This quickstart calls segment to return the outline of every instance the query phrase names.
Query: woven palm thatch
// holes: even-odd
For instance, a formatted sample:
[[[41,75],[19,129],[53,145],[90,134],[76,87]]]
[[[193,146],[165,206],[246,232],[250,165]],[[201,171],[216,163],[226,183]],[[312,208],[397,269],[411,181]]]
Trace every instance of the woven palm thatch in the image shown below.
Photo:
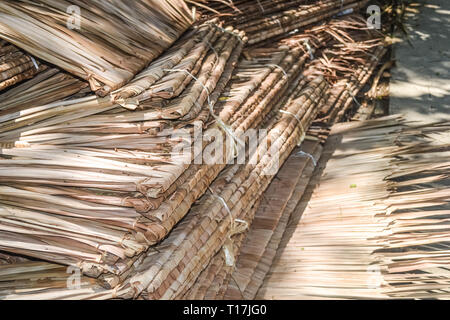
[[[43,0],[27,1],[5,0],[0,3],[0,37],[14,44],[37,57],[88,81],[93,91],[102,96],[124,85],[173,43],[193,22],[192,15],[183,0],[146,0],[129,2],[120,0],[108,1],[97,0],[93,1],[76,0],[70,1],[61,1]]]
[[[34,90],[28,105],[19,99],[21,111],[5,106],[3,125],[0,130],[0,140],[5,147],[2,152],[0,199],[4,221],[1,247],[6,250],[60,263],[80,266],[85,273],[96,276],[104,272],[120,275],[151,245],[159,242],[188,211],[191,203],[199,197],[218,172],[214,174],[206,167],[179,161],[180,157],[171,150],[180,143],[179,138],[171,135],[173,129],[185,127],[191,137],[193,123],[201,127],[206,125],[210,115],[210,108],[218,98],[231,75],[245,40],[239,33],[225,32],[211,24],[205,28],[215,35],[208,48],[194,30],[194,45],[201,45],[199,78],[184,77],[175,83],[181,87],[179,95],[169,99],[158,97],[147,99],[140,106],[141,111],[130,111],[115,103],[110,97],[104,98],[89,96],[53,102],[38,107],[32,106],[41,91],[35,86],[17,88],[18,92]],[[156,85],[162,86],[174,79],[167,73]],[[181,54],[187,50],[177,44],[173,50]],[[63,88],[61,81],[55,88],[69,94],[68,88]],[[189,55],[179,60],[181,65],[192,59]],[[185,197],[190,197],[188,204],[180,206]],[[166,57],[162,57],[154,63],[166,63]],[[193,140],[185,146],[193,149]],[[45,220],[51,227],[40,224]],[[176,72],[179,78],[184,72]],[[204,32],[201,26],[198,32]]]
[[[190,1],[195,5],[196,3],[201,5],[206,18],[217,15],[226,21],[226,25],[232,25],[244,31],[249,39],[249,44],[254,44],[285,34],[294,30],[308,26],[332,17],[357,11],[367,5],[368,0],[331,0],[309,1],[256,1],[234,1],[229,4],[212,1],[204,4],[204,1]],[[206,7],[213,9],[209,11]]]
[[[357,123],[336,125],[324,151],[332,154],[320,179],[320,186],[311,190],[312,196],[308,204],[302,203],[294,215],[303,215],[299,222],[291,224],[284,235],[276,259],[257,296],[266,299],[294,299],[301,298],[314,299],[326,297],[343,298],[448,298],[447,241],[445,218],[448,214],[448,154],[449,124],[437,124],[426,126],[407,124],[395,117]]]
[[[264,205],[274,197],[279,196],[279,191],[275,193],[270,191],[260,200],[263,205],[257,210],[255,221],[251,224],[248,238],[244,239],[244,232],[236,241],[234,255],[239,258],[234,272],[233,267],[225,266],[225,257],[220,253],[216,254],[210,264],[202,273],[195,284],[183,298],[200,299],[222,299],[230,285],[227,297],[233,299],[253,299],[267,272],[273,258],[286,224],[283,220],[288,219],[290,212],[285,212],[283,205],[277,206],[270,206],[271,211]],[[364,86],[364,82],[359,82],[360,74],[371,74],[376,64],[370,63],[371,59],[379,60],[385,52],[380,39],[376,34],[366,33],[358,16],[351,16],[331,21],[324,25],[306,30],[301,34],[282,39],[281,43],[293,47],[302,47],[306,40],[315,51],[305,50],[307,54],[317,56],[319,61],[314,60],[308,63],[309,67],[304,70],[305,77],[323,74],[327,77],[329,82],[335,84],[339,81],[349,80],[356,76],[354,84],[358,91]],[[333,121],[338,121],[342,114],[341,110],[349,107],[346,99],[330,99],[320,105],[319,114],[315,122],[320,128],[328,125]],[[346,55],[336,60],[335,46],[343,51],[347,46],[357,49],[348,51]],[[293,185],[291,191],[287,190],[285,201],[291,201],[290,207],[295,206],[302,194],[297,194],[296,198],[289,198],[289,192],[293,192]],[[311,131],[311,135],[323,138],[328,132]],[[330,56],[334,64],[330,63],[325,66],[323,56]],[[328,117],[322,116],[333,109],[336,116]],[[351,97],[344,89],[339,92],[345,97]],[[342,35],[353,42],[347,43],[342,40]],[[241,251],[239,248],[241,241],[245,241]],[[334,88],[330,88],[330,93],[334,93]],[[316,144],[321,139],[314,138]],[[340,65],[345,65],[347,69],[341,68]],[[283,188],[279,187],[273,187],[278,190]],[[266,215],[261,220],[257,218]],[[305,186],[304,180],[300,185]],[[250,256],[244,253],[251,252]],[[351,74],[348,70],[354,70]],[[257,241],[252,240],[257,237]],[[276,185],[277,181],[272,182]],[[315,152],[314,148],[311,153]]]
[[[124,282],[117,290],[118,296],[129,297],[141,293],[145,298],[154,299],[167,299],[176,298],[184,293],[195,280],[210,258],[224,246],[229,248],[232,235],[236,232],[238,221],[252,219],[247,214],[251,209],[259,195],[267,186],[274,175],[263,175],[274,165],[275,157],[282,163],[304,134],[294,117],[287,115],[276,115],[273,121],[268,122],[269,127],[268,138],[279,146],[277,154],[270,154],[262,148],[258,148],[253,156],[261,160],[255,165],[235,165],[230,167],[219,176],[211,185],[212,195],[207,195],[200,199],[200,204],[192,208],[190,213],[186,217],[174,230],[169,237],[156,247],[157,251],[150,254],[137,269],[137,273]],[[314,106],[325,98],[321,93],[325,88],[325,82],[321,79],[317,79],[311,86],[300,92],[299,96],[286,104],[286,110],[300,116],[305,122],[303,126],[307,127],[314,117]]]
[[[183,36],[165,53],[127,85],[105,98],[86,96],[83,83],[68,76],[66,84],[56,82],[62,75],[51,70],[42,76],[46,86],[56,91],[66,85],[74,89],[54,100],[52,95],[42,97],[43,106],[35,107],[42,92],[34,79],[17,88],[17,92],[29,92],[28,101],[9,94],[7,98],[17,102],[17,109],[5,109],[4,125],[0,132],[0,141],[7,147],[1,151],[3,168],[0,172],[3,231],[0,241],[1,249],[59,263],[80,267],[85,274],[98,277],[96,281],[88,280],[86,286],[71,294],[63,290],[63,282],[54,283],[62,274],[45,276],[51,289],[43,291],[51,297],[109,298],[113,297],[180,298],[187,296],[190,288],[213,257],[219,257],[223,267],[220,248],[225,246],[234,257],[245,234],[239,232],[231,244],[227,238],[236,218],[251,221],[263,191],[271,181],[271,177],[258,178],[274,164],[264,150],[254,155],[257,165],[236,165],[229,167],[211,187],[215,194],[229,193],[229,198],[222,198],[230,209],[234,218],[224,215],[223,201],[205,196],[196,207],[190,208],[224,168],[231,156],[230,150],[225,147],[224,159],[216,164],[179,164],[172,149],[181,141],[170,134],[174,128],[185,128],[193,139],[184,144],[193,156],[196,138],[192,136],[194,127],[204,127],[206,136],[214,129],[229,130],[238,142],[245,131],[251,128],[267,128],[271,132],[270,139],[279,146],[278,155],[283,162],[296,144],[295,137],[304,138],[305,130],[328,103],[328,85],[320,75],[309,71],[305,74],[304,66],[314,52],[304,45],[300,37],[277,46],[251,49],[232,72],[246,39],[241,32],[231,28],[223,29],[214,20],[198,26]],[[322,29],[307,36],[314,48],[329,45],[336,37]],[[231,268],[225,265],[222,281],[224,295]],[[25,273],[40,273],[24,262]],[[25,294],[30,294],[39,288],[39,283],[34,283]],[[188,251],[188,243],[204,250]],[[7,296],[16,298],[17,291],[9,290]],[[199,145],[204,150],[213,143],[203,142]],[[231,187],[224,185],[224,181],[234,181]],[[276,112],[283,107],[287,113],[282,114]],[[43,271],[53,266],[40,265]],[[163,243],[149,249],[167,236]],[[220,223],[208,224],[208,218]]]
[[[175,284],[182,284],[181,288],[170,289],[167,293],[163,293],[173,280],[173,276],[166,278],[167,272],[172,273],[178,271],[169,269],[178,265],[182,268],[186,262],[191,264],[183,270],[183,274],[190,274],[188,281],[194,281],[196,275],[212,254],[211,250],[216,250],[223,238],[224,227],[220,228],[217,232],[213,232],[217,224],[209,224],[211,214],[218,214],[223,208],[216,203],[213,210],[208,210],[208,215],[195,213],[202,208],[207,210],[206,204],[198,208],[194,207],[185,218],[170,235],[168,239],[164,240],[143,262],[137,269],[137,274],[129,279],[123,288],[118,291],[127,298],[134,292],[151,291],[145,295],[150,298],[167,298],[178,295],[181,289],[185,290],[189,282],[183,282],[183,275]],[[268,113],[289,83],[287,78],[280,81],[278,86],[273,87],[265,85],[283,77],[282,72],[277,68],[270,67],[255,60],[252,64],[244,60],[236,70],[236,83],[242,84],[242,80],[246,79],[253,87],[247,86],[241,87],[241,90],[231,91],[227,99],[223,99],[222,114],[226,115],[233,110],[238,115],[243,108],[249,108],[249,116],[245,117],[248,121],[241,124],[252,127],[264,120],[264,114]],[[225,166],[226,161],[222,164],[203,167],[218,173]],[[189,196],[183,200],[182,205],[191,206],[192,200]],[[198,255],[192,248],[204,248],[193,261],[191,255]],[[207,227],[207,234],[214,233],[214,238],[210,238],[205,235],[198,238]],[[202,245],[202,242],[208,240],[211,245]],[[285,55],[287,51],[281,50],[281,58]],[[280,53],[276,53],[275,57],[280,60]],[[298,72],[299,68],[293,68],[292,72]],[[232,222],[224,220],[225,226]],[[165,265],[163,261],[174,261]],[[158,285],[159,281],[164,281],[164,285]],[[230,89],[234,87],[233,81],[230,85]],[[290,63],[296,61],[290,57]],[[245,120],[241,118],[236,124]],[[259,68],[260,72],[254,72]],[[250,74],[249,70],[254,69]],[[197,219],[202,219],[202,223]]]
[[[26,54],[15,46],[3,40],[0,40],[0,91],[1,91],[18,83],[31,78],[48,67],[45,66],[32,57]]]
[[[114,9],[104,1],[96,1],[90,6],[83,1],[64,2],[38,1],[46,4],[38,7],[36,1],[5,1],[0,10],[0,30],[12,30],[1,21],[18,12],[29,24],[52,8],[52,14],[37,25],[42,36],[54,35],[64,28],[67,17],[62,4],[75,4],[82,8],[81,24],[87,23],[88,33],[76,29],[66,31],[74,38],[88,44],[94,39],[103,45],[86,46],[98,53],[106,50],[110,55],[94,61],[103,72],[80,71],[79,50],[72,54],[70,63],[58,64],[61,52],[39,48],[43,59],[89,81],[90,85],[55,68],[48,69],[1,96],[0,113],[0,250],[10,253],[0,255],[0,297],[7,299],[25,298],[80,299],[137,298],[157,299],[219,298],[225,295],[242,244],[263,200],[262,194],[293,149],[308,136],[320,140],[324,133],[323,127],[342,117],[385,51],[378,36],[364,30],[365,38],[348,29],[360,28],[355,17],[342,24],[334,22],[280,41],[279,36],[294,25],[300,10],[295,0],[286,5],[276,1],[271,11],[290,17],[281,32],[269,23],[251,35],[260,42],[270,37],[274,42],[242,52],[248,40],[244,32],[230,24],[214,20],[199,23],[181,35],[190,23],[191,13],[176,1],[159,1],[158,5],[171,7],[163,13],[153,13],[137,33],[105,21],[111,16],[121,15],[130,26],[144,18],[152,1],[140,1],[127,8],[116,0]],[[249,161],[244,164],[230,164],[239,148],[248,144],[245,134],[250,129],[267,129],[267,142],[275,151],[262,145],[253,150],[240,149]],[[334,1],[324,1],[302,16],[310,24],[341,10]],[[278,235],[260,242],[276,246],[287,215],[282,209],[271,222]],[[81,283],[76,290],[68,289],[67,265],[82,269]],[[214,139],[199,139],[214,136],[218,131],[232,143],[219,147],[224,153],[209,153],[216,145]],[[139,37],[156,28],[165,40],[156,44],[154,37]],[[90,18],[96,18],[101,12],[107,29],[96,29]],[[110,72],[120,76],[107,83],[102,77]],[[173,136],[174,129],[183,129],[186,135]],[[344,5],[360,5],[361,1],[345,1]],[[24,49],[33,53],[33,40]],[[260,286],[251,282],[249,287],[254,292]],[[26,260],[18,256],[30,256],[40,261]],[[90,94],[89,89],[95,89],[101,97]],[[264,259],[254,270],[264,269]],[[130,10],[142,9],[133,17]],[[188,152],[178,154],[180,145]],[[338,59],[345,52],[347,59]],[[201,128],[203,137],[196,135]],[[181,16],[178,22],[170,21]]]
[[[264,237],[270,235],[270,226],[273,220],[277,219],[277,213],[281,213],[286,209],[286,202],[294,190],[294,188],[301,175],[303,184],[307,185],[306,172],[302,172],[307,166],[310,172],[313,167],[311,158],[299,155],[300,148],[296,148],[280,169],[277,175],[267,189],[252,209],[257,211],[251,214],[254,218],[249,228],[248,234],[242,233],[234,239],[234,250],[233,255],[240,258],[236,259],[235,268],[226,264],[225,257],[222,251],[216,254],[206,269],[201,273],[196,282],[183,297],[183,299],[223,299],[225,294],[229,286],[233,286],[239,279],[238,270],[242,272],[241,268],[249,269],[251,265],[258,263],[258,259],[254,252],[248,253],[251,248],[256,248],[265,252],[258,257],[265,260],[270,256],[268,243],[264,241]],[[235,296],[230,295],[232,300],[241,299],[244,293],[241,284]],[[311,144],[308,140],[301,144],[301,149],[316,155],[308,146]],[[244,281],[253,280],[258,277],[251,273],[246,276]],[[280,228],[278,237],[283,234],[284,229]],[[262,231],[262,237],[257,237]],[[318,142],[315,142],[316,146],[320,146]],[[245,256],[249,259],[244,262]]]

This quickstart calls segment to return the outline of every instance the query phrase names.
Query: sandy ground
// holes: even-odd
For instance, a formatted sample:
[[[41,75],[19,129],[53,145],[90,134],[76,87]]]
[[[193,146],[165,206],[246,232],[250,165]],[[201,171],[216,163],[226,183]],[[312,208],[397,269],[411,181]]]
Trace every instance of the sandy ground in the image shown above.
[[[408,120],[424,122],[432,122],[442,120],[450,120],[450,0],[417,0],[418,6],[411,7],[417,9],[419,13],[408,13],[406,26],[409,36],[409,42],[403,35],[400,42],[394,45],[394,56],[396,60],[396,68],[392,69],[390,107],[391,113],[403,113]]]

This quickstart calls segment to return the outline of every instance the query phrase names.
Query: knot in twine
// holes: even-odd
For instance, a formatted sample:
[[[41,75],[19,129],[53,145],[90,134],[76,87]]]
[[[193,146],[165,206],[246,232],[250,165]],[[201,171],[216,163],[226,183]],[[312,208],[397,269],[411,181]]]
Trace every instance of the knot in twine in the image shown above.
[[[223,120],[218,116],[214,112],[212,103],[210,97],[210,92],[208,88],[196,77],[188,71],[184,69],[164,69],[164,71],[171,72],[183,72],[185,73],[201,85],[207,94],[207,100],[209,111],[215,120],[217,124],[227,135],[231,137],[231,141],[233,142],[233,158],[236,158],[239,152],[238,145],[245,148],[245,144],[238,138],[229,125],[225,124]]]
[[[33,56],[29,56],[36,70],[39,70],[39,66],[38,66],[37,62]]]
[[[315,59],[313,53],[311,46],[310,47],[308,39],[305,39],[304,42],[304,44],[307,49],[310,56],[310,59],[313,60]]]
[[[222,247],[225,257],[225,261],[226,265],[230,267],[234,267],[236,260],[233,253],[233,249],[234,245],[233,241],[231,237],[237,234],[243,233],[244,231],[248,229],[249,225],[247,221],[240,219],[234,219],[232,213],[225,200],[214,192],[211,188],[208,188],[214,197],[218,199],[222,204],[225,209],[228,213],[230,217],[231,222],[230,223],[230,228],[227,235],[226,239]]]
[[[352,93],[350,84],[348,82],[346,83],[347,91],[357,105],[360,107],[361,105],[358,101],[353,93]]]
[[[315,168],[317,166],[317,162],[312,154],[305,152],[300,150],[300,151],[297,152],[296,155],[301,156],[305,156],[310,158]]]
[[[301,131],[301,135],[297,144],[298,147],[302,142],[306,136],[306,133],[303,127],[303,125],[300,118],[299,119],[298,115],[288,111],[284,110],[279,110],[280,113],[286,114],[291,116],[295,118],[297,121],[299,125],[299,127]]]
[[[283,73],[284,77],[287,78],[288,76],[285,70],[280,66],[276,64],[266,64],[266,66],[273,67],[280,69]]]
[[[217,25],[214,25],[215,27],[224,33],[226,33],[230,34],[234,36],[238,39],[239,42],[243,43],[243,41],[239,34],[237,34],[231,31],[225,29]]]

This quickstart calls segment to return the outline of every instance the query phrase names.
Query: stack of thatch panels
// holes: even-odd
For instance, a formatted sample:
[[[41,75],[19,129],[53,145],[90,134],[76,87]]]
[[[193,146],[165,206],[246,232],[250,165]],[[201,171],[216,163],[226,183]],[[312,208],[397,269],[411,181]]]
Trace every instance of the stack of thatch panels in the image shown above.
[[[311,200],[304,199],[296,211],[296,215],[304,215],[299,222],[291,224],[282,240],[282,246],[257,296],[263,299],[309,299],[334,298],[347,299],[404,298],[449,299],[448,246],[449,191],[448,186],[450,123],[416,125],[403,121],[398,115],[379,119],[335,125],[323,150],[331,155],[323,174],[318,174],[308,193]]]
[[[14,44],[37,57],[38,57],[90,82],[92,90],[103,96],[109,92],[124,85],[173,43],[193,22],[192,14],[183,0],[142,0],[130,2],[120,0],[108,1],[96,0],[92,1],[78,0],[69,0],[59,1],[43,0],[29,1],[5,0],[0,3],[0,37]]]
[[[229,167],[210,186],[211,193],[200,199],[199,205],[195,206],[183,221],[176,227],[171,235],[157,247],[158,251],[148,256],[137,270],[137,274],[125,282],[125,287],[118,290],[119,295],[142,293],[145,298],[158,299],[168,299],[180,297],[190,288],[213,255],[221,249],[232,250],[232,236],[240,233],[239,229],[251,222],[252,207],[273,177],[270,173],[273,167],[283,162],[298,142],[304,138],[304,133],[296,119],[288,114],[280,113],[267,123],[268,136],[276,153],[271,153],[267,148],[259,147],[250,158],[255,158],[254,165],[250,164],[242,165],[236,164]],[[326,84],[323,79],[319,78],[302,90],[298,88],[293,89],[293,96],[283,106],[283,110],[296,115],[302,119],[302,125],[307,128],[315,115],[316,106],[328,97],[323,94],[326,89]]]
[[[162,12],[150,7],[154,0],[139,1],[128,7],[118,0],[114,8],[103,1],[86,2],[73,0],[64,4],[80,6],[86,29],[65,29],[66,14],[62,6],[51,1],[6,1],[0,5],[0,35],[43,59],[86,80],[91,84],[53,67],[2,94],[0,108],[0,250],[12,253],[1,258],[5,265],[0,268],[0,298],[139,298],[162,299],[224,296],[242,244],[262,200],[262,194],[291,152],[305,137],[314,120],[331,121],[343,113],[373,69],[384,50],[379,42],[361,41],[342,27],[332,24],[268,45],[253,48],[240,57],[248,37],[230,24],[226,29],[217,19],[199,23],[181,35],[191,22],[190,11],[179,1],[155,1]],[[33,37],[12,23],[18,19],[26,24],[37,24],[40,36],[49,41],[62,37],[59,47],[41,49]],[[306,13],[310,24],[332,14],[333,10],[322,3]],[[66,287],[70,276],[61,265],[79,268],[84,275],[76,290]],[[264,129],[267,135],[253,150],[246,135],[250,129]],[[279,210],[270,223],[280,233],[287,214]],[[332,54],[335,64],[317,63],[315,48],[322,55]],[[336,94],[330,86],[345,80],[353,86]],[[119,24],[111,26],[99,12],[111,17],[124,16]],[[132,31],[127,30],[146,16],[154,17]],[[15,260],[14,254],[52,262]],[[155,35],[143,37],[150,31],[163,34],[163,40],[155,41]],[[336,56],[347,49],[350,58],[341,60]],[[362,46],[346,47],[343,37]],[[357,69],[356,79],[341,70]],[[316,125],[310,134],[320,136],[323,130]],[[97,18],[108,27],[107,31],[96,27]],[[93,58],[88,69],[83,63],[86,56]],[[77,41],[86,45],[86,49],[76,51]],[[233,165],[233,159],[240,156],[247,160]],[[271,37],[281,35],[285,29],[267,34]],[[265,243],[275,247],[277,241],[266,238]],[[44,17],[49,10],[55,13],[52,18]],[[298,17],[294,14],[288,24],[294,23]],[[60,36],[61,27],[69,36]],[[91,46],[93,39],[98,40],[98,46]],[[20,34],[13,42],[11,34]],[[64,53],[69,48],[74,50],[73,54]],[[209,293],[218,288],[214,296]]]
[[[249,44],[255,44],[281,35],[285,35],[290,32],[335,16],[349,13],[357,11],[367,5],[368,0],[331,0],[309,1],[300,0],[296,1],[256,1],[247,1],[233,2],[229,4],[211,1],[205,4],[201,1],[192,1],[192,3],[201,5],[205,15],[208,18],[217,14],[224,18],[227,25],[232,25],[241,30],[245,31],[249,39]]]
[[[193,31],[180,41],[183,45],[193,37],[194,49],[190,51],[178,43],[167,55],[172,58],[175,52],[181,56],[171,69],[163,68],[160,79],[146,89],[145,97],[136,98],[140,110],[129,110],[114,102],[112,98],[99,98],[91,96],[48,103],[38,107],[33,104],[25,105],[20,101],[21,113],[14,108],[5,107],[4,121],[0,134],[0,140],[4,146],[14,146],[2,150],[2,166],[0,170],[0,198],[4,221],[0,244],[2,249],[39,258],[81,267],[85,273],[95,276],[107,272],[119,275],[125,271],[135,259],[151,245],[159,242],[186,213],[191,205],[203,192],[218,172],[212,173],[207,167],[184,161],[192,155],[194,146],[193,126],[204,127],[209,117],[210,109],[230,77],[245,40],[231,30],[224,32],[214,24],[208,24]],[[132,82],[130,86],[159,72],[161,65],[168,67],[166,54],[160,58]],[[19,92],[32,91],[31,99],[35,99],[41,92],[37,83],[29,88],[26,82]],[[167,99],[148,94],[154,88],[163,88],[156,93],[170,92],[173,98]],[[183,71],[193,59],[191,52],[196,52],[194,61],[199,70],[190,69],[188,78]],[[185,128],[188,136],[181,137],[173,135],[173,129]],[[179,155],[172,150],[181,144],[190,151]],[[203,40],[204,32],[211,33],[210,48]],[[54,83],[56,90],[61,90],[62,82]],[[40,226],[43,220],[52,226]],[[118,93],[128,93],[128,86]]]
[[[306,186],[305,179],[298,183],[298,176],[290,174],[290,179],[283,178],[284,184],[288,179],[292,182],[290,187],[285,190],[285,194],[275,193],[269,190],[260,200],[262,204],[257,210],[255,220],[251,225],[248,237],[244,239],[243,233],[236,241],[234,256],[239,256],[234,273],[233,267],[226,266],[224,254],[217,254],[189,292],[183,297],[193,299],[219,299],[225,297],[233,299],[253,299],[270,266],[290,215],[302,195],[302,191],[293,192],[298,188],[303,191]],[[380,38],[373,42],[374,35],[367,34],[363,29],[362,21],[358,20],[358,15],[331,21],[325,25],[306,30],[304,34],[292,36],[281,40],[282,43],[292,47],[297,47],[307,40],[315,50],[314,54],[319,58],[308,63],[308,68],[303,71],[306,78],[314,77],[324,73],[330,83],[347,80],[355,75],[354,86],[358,91],[364,86],[364,82],[357,80],[362,78],[360,74],[372,73],[376,64],[369,63],[370,59],[379,60],[385,52]],[[315,121],[318,126],[325,127],[338,119],[337,115],[344,114],[344,108],[348,108],[346,99],[329,99],[320,105],[319,113]],[[308,143],[302,148],[306,150],[301,155],[319,158],[321,148],[319,142],[324,133],[314,130],[309,135],[317,135],[312,144]],[[293,155],[291,162],[295,162],[301,169],[297,171],[300,175],[308,159],[301,161]],[[323,114],[328,110],[333,110],[336,115],[332,117],[324,118]],[[348,51],[346,55],[337,57],[336,48],[340,51]],[[277,190],[282,189],[275,180],[272,186]],[[355,41],[350,43],[343,42],[342,37]],[[327,55],[333,63],[326,63]],[[329,92],[333,93],[334,88],[330,88]],[[241,250],[238,249],[244,240]],[[352,75],[350,70],[356,70]],[[273,205],[278,201],[280,205]],[[344,97],[347,93],[341,92]],[[282,169],[279,174],[283,176]],[[289,204],[289,209],[284,209]]]
[[[46,68],[46,66],[42,64],[13,45],[4,40],[0,40],[0,91],[10,87],[18,83],[31,78]]]
[[[261,147],[248,156],[255,158],[254,165],[235,165],[222,175],[229,175],[236,182],[225,185],[228,197],[222,198],[234,203],[231,207],[234,215],[245,217],[241,211],[245,201],[252,201],[257,193],[262,191],[258,177],[272,166],[279,155],[282,161],[303,135],[302,127],[307,127],[314,117],[317,104],[327,98],[321,94],[326,88],[326,83],[319,77],[303,90],[308,85],[303,81],[299,81],[301,66],[297,61],[304,61],[309,57],[299,49],[290,51],[286,48],[261,50],[259,61],[255,56],[251,61],[243,60],[237,68],[234,78],[225,91],[227,99],[221,99],[217,106],[217,112],[223,121],[233,115],[240,115],[232,122],[234,133],[244,132],[248,128],[256,128],[265,123],[269,131],[268,136],[271,142],[280,148],[276,155],[267,154],[267,148]],[[209,201],[199,200],[205,203],[192,208],[188,215],[170,234],[168,238],[142,256],[126,274],[119,275],[119,279],[105,274],[101,278],[112,286],[120,281],[121,277],[129,274],[129,278],[113,292],[116,297],[132,297],[145,291],[144,296],[155,298],[166,298],[175,297],[187,289],[212,256],[222,246],[234,218],[224,213],[224,209],[220,200]],[[174,198],[172,202],[180,200],[175,207],[174,215],[183,215],[185,208],[189,209],[195,198],[195,194],[201,193],[192,191],[184,197]],[[210,176],[217,175],[230,159],[230,153],[225,153],[227,159],[215,165],[196,165],[198,175],[204,171]],[[224,184],[223,179],[219,179],[210,187],[224,196],[225,190],[218,191],[219,186]],[[286,111],[298,116],[272,112],[285,105]],[[180,272],[190,276],[184,283]],[[183,287],[165,291],[176,284]],[[105,297],[111,297],[112,293],[105,290]],[[302,125],[298,124],[296,117],[302,119]],[[282,67],[289,71],[285,76]],[[170,276],[174,271],[179,277]],[[241,194],[245,188],[249,188],[245,194]],[[277,108],[276,103],[284,102]],[[270,180],[267,175],[265,185]],[[128,266],[134,263],[132,258]],[[273,67],[276,62],[280,67]],[[210,183],[204,182],[205,188]],[[244,118],[244,111],[248,112]],[[267,119],[268,114],[273,115]]]

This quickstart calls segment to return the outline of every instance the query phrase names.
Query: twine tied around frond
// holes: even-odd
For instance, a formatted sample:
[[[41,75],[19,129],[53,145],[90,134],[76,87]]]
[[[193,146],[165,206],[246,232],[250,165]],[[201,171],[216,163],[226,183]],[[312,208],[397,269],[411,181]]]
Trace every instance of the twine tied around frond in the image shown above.
[[[208,40],[205,40],[206,43],[211,50],[212,50],[216,57],[216,59],[219,59],[219,55],[215,49]]]
[[[260,2],[260,0],[257,0],[257,2],[263,14],[265,13],[265,12],[264,8]]]
[[[353,93],[352,94],[351,88],[349,84],[350,83],[346,83],[347,90],[349,94],[357,105],[358,105],[359,108],[361,105],[358,101]]]
[[[222,248],[224,252],[226,265],[230,267],[234,267],[236,262],[235,255],[234,257],[233,251],[234,243],[231,237],[234,235],[242,233],[249,228],[248,223],[248,222],[244,220],[238,219],[232,219],[232,224],[229,231],[228,235]]]
[[[226,239],[222,247],[225,257],[225,261],[226,265],[230,267],[234,267],[236,260],[233,253],[233,248],[234,244],[232,239],[231,239],[234,235],[242,233],[250,227],[247,221],[238,218],[234,219],[232,213],[227,204],[225,200],[217,194],[210,188],[208,187],[209,190],[213,196],[220,201],[230,217],[230,228],[227,235]]]
[[[239,42],[243,43],[243,40],[240,35],[231,31],[227,30],[226,29],[215,24],[214,25],[215,27],[224,33],[227,33],[232,35],[236,37],[239,41]]]
[[[39,70],[39,66],[38,66],[37,62],[33,56],[30,56],[30,58],[36,70]]]
[[[303,125],[300,118],[299,119],[298,115],[288,111],[284,110],[279,110],[280,113],[286,114],[291,116],[295,118],[297,121],[299,125],[299,127],[301,131],[301,135],[297,144],[298,147],[306,137],[306,133],[303,127]]]
[[[315,59],[313,53],[311,46],[310,47],[308,39],[305,39],[304,42],[304,44],[307,49],[311,60],[314,60]]]
[[[365,54],[367,54],[369,56],[374,60],[379,61],[379,58],[375,55],[369,52],[365,52]]]
[[[309,153],[305,152],[301,150],[297,152],[296,155],[301,156],[305,156],[310,158],[315,168],[317,166],[317,162],[313,155]]]
[[[287,78],[288,76],[285,70],[280,66],[276,64],[266,64],[266,66],[273,67],[277,68],[281,70],[284,76],[285,77]]]
[[[221,118],[214,113],[213,105],[210,98],[210,91],[198,78],[188,71],[184,69],[164,69],[164,71],[169,72],[184,72],[198,83],[203,87],[207,94],[207,102],[210,114],[215,120],[218,126],[230,137],[233,144],[233,158],[237,157],[239,151],[239,147],[246,147],[243,141],[239,139],[233,131],[231,127],[224,122]]]
[[[283,27],[280,20],[278,19],[274,20],[277,22],[281,30],[282,28],[283,30]]]

